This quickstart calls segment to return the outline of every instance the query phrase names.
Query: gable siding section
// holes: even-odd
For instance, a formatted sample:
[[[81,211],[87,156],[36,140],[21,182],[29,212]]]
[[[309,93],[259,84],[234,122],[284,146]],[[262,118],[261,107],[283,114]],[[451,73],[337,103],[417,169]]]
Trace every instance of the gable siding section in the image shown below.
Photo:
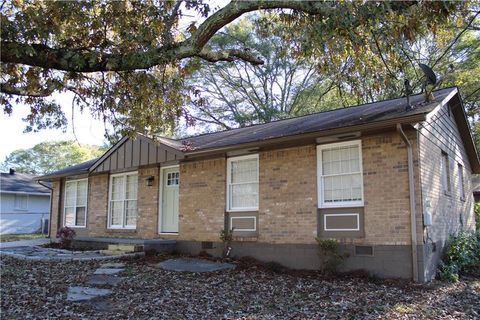
[[[425,254],[431,257],[426,259],[426,279],[434,276],[435,269],[428,266],[436,266],[435,260],[440,259],[440,254],[450,234],[454,234],[462,230],[475,230],[475,220],[473,212],[474,198],[473,200],[471,179],[472,175],[472,168],[453,113],[448,104],[429,115],[419,132],[419,150],[421,162],[421,174],[422,208],[423,212],[430,211],[432,219],[432,225],[424,228],[424,241],[426,248]],[[442,152],[448,153],[451,193],[445,194],[443,183]],[[458,164],[463,165],[465,200],[461,200],[461,190]]]
[[[183,158],[182,153],[167,146],[161,144],[157,146],[154,142],[142,137],[140,137],[135,140],[128,139],[105,159],[98,167],[93,170],[93,173],[111,172],[120,171],[126,171],[130,169],[134,170],[141,166],[145,166],[157,164],[167,161],[173,161]]]

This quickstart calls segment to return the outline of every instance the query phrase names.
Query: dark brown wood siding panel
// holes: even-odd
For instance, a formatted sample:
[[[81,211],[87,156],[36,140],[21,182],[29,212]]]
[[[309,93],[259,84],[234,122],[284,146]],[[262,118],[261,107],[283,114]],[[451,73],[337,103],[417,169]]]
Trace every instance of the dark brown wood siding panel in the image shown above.
[[[176,156],[172,153],[165,151],[167,155],[167,161],[171,161],[176,160],[175,157]]]
[[[353,207],[351,208],[322,208],[318,209],[318,227],[317,234],[322,238],[343,238],[347,239],[352,238],[360,238],[364,237],[364,207]],[[325,230],[324,221],[325,223],[325,214],[329,215],[333,214],[337,216],[327,216],[327,229],[348,229],[356,227],[356,217],[349,216],[348,214],[359,214],[359,219],[358,224],[359,230],[357,231],[353,230],[347,231]],[[347,215],[342,217],[341,215]]]
[[[138,139],[137,142],[140,143],[140,165],[146,165],[148,164],[149,154],[148,155],[149,149],[149,144],[144,141],[143,141],[140,139]]]
[[[226,220],[225,223],[228,229],[234,228],[233,236],[237,237],[256,237],[258,234],[258,225],[257,227],[258,219],[258,212],[254,211],[252,212],[227,212],[225,215]],[[255,229],[255,231],[239,231],[243,229]],[[233,222],[231,219],[233,216]]]
[[[132,166],[134,166],[135,167],[140,165],[140,144],[138,140],[136,140],[132,145]]]
[[[100,167],[96,170],[97,172],[106,171],[110,170],[110,164],[109,159],[106,159],[106,161],[104,161]],[[102,170],[97,170],[100,169]]]
[[[156,158],[158,163],[164,162],[166,160],[164,156],[164,152],[162,148],[158,147],[156,151],[157,155]]]
[[[128,167],[132,167],[132,153],[133,151],[132,142],[133,141],[129,140],[125,142],[125,166]]]
[[[118,169],[117,162],[117,153],[115,152],[109,157],[110,159],[110,169],[112,170],[116,170]]]
[[[156,159],[157,149],[158,148],[155,144],[151,143],[153,144],[149,144],[149,161],[148,159],[149,164],[154,164],[156,163]]]
[[[117,167],[120,168],[125,168],[125,146],[123,145],[116,151],[117,155]]]
[[[154,142],[144,137],[140,137],[136,140],[127,140],[108,156],[94,171],[97,173],[109,171],[124,171],[130,169],[135,169],[139,166],[152,165],[158,164],[182,158],[182,153],[162,144],[158,145]]]

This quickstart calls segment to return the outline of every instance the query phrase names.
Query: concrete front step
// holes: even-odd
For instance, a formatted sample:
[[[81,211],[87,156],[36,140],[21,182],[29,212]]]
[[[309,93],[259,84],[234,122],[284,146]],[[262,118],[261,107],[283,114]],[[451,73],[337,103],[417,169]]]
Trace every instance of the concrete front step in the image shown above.
[[[139,252],[143,251],[143,247],[142,245],[124,244],[109,244],[108,246],[108,250],[106,251],[114,251],[127,253],[127,252],[131,253],[132,252]]]
[[[107,256],[120,255],[121,255],[128,253],[123,251],[117,250],[100,250],[100,253]],[[130,253],[132,252],[127,252]]]

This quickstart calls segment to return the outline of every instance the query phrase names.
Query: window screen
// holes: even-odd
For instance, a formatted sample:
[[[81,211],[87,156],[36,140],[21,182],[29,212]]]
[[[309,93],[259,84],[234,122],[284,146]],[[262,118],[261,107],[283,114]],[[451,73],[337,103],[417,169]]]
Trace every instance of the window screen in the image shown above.
[[[64,212],[65,222],[65,226],[76,227],[85,227],[86,225],[87,204],[88,188],[88,180],[86,179],[81,180],[67,181],[65,187]]]
[[[128,173],[126,174],[112,176],[110,182],[110,188],[109,225],[113,228],[136,228],[137,212],[137,202],[138,180],[138,175],[135,173]]]
[[[228,206],[229,210],[256,210],[258,207],[258,155],[243,157],[229,159],[228,171]]]
[[[362,202],[362,186],[363,182],[361,168],[361,160],[360,143],[355,143],[350,145],[341,143],[340,145],[324,146],[320,146],[320,155],[321,161],[319,164],[320,168],[320,186],[322,203],[326,205],[331,205],[356,202]]]

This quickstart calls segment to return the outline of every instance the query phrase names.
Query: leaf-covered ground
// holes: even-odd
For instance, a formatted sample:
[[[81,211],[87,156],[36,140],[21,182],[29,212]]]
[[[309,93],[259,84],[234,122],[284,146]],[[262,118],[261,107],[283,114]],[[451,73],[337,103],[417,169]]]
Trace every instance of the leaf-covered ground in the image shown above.
[[[28,240],[32,239],[45,238],[46,236],[45,234],[37,233],[34,233],[30,234],[5,234],[0,236],[0,242],[6,242],[22,240]]]
[[[236,270],[203,274],[181,273],[162,270],[155,265],[163,258],[149,257],[128,262],[121,283],[115,287],[113,294],[106,299],[88,303],[66,302],[66,293],[69,286],[82,286],[100,264],[99,262],[65,262],[57,263],[24,261],[2,256],[1,265],[1,319],[8,319],[228,319],[377,319],[381,318],[398,319],[471,319],[480,318],[480,276],[469,276],[454,284],[436,282],[426,285],[419,285],[396,281],[381,281],[364,278],[327,279],[314,272],[305,273],[275,273],[253,263],[241,262]]]

